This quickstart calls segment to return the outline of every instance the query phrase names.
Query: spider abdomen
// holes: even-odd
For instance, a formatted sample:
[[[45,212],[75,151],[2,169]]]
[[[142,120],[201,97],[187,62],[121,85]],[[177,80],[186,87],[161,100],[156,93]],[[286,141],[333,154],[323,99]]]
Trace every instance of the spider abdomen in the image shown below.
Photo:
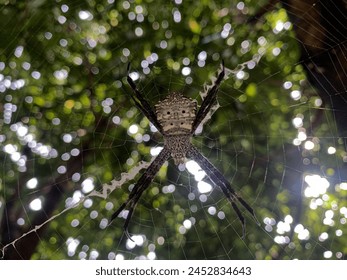
[[[168,95],[165,99],[161,101],[155,106],[157,119],[162,128],[165,137],[167,135],[181,135],[190,134],[192,130],[192,126],[196,115],[197,105],[197,101],[190,98],[186,97],[179,93],[174,92]]]

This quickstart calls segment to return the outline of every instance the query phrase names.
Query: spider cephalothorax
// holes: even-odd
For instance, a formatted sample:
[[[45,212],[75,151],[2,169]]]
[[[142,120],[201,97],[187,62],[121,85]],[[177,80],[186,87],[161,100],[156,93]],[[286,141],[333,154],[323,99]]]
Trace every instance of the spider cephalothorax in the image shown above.
[[[111,218],[111,221],[117,217],[127,206],[129,210],[124,226],[125,233],[131,239],[127,229],[134,209],[144,190],[146,190],[165,161],[172,157],[176,165],[184,163],[186,158],[190,158],[198,163],[214,184],[219,186],[224,194],[230,202],[238,217],[242,224],[244,237],[245,233],[245,220],[241,212],[236,203],[240,203],[256,220],[253,209],[234,191],[230,184],[220,171],[192,145],[191,140],[197,128],[205,118],[215,103],[219,86],[225,75],[224,63],[222,63],[222,68],[214,84],[208,91],[198,111],[197,108],[197,101],[184,96],[180,93],[175,92],[169,94],[166,98],[155,105],[155,111],[153,111],[149,103],[142,95],[129,75],[127,76],[127,80],[133,91],[131,97],[135,104],[164,137],[164,145],[159,155],[155,158],[130,192],[129,197],[114,213]]]

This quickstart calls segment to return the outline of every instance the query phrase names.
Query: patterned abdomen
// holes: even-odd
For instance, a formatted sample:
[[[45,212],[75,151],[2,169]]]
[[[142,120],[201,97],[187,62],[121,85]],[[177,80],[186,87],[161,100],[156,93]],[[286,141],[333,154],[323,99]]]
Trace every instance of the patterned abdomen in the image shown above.
[[[179,93],[172,93],[167,97],[158,103],[155,107],[155,109],[158,121],[162,127],[165,135],[186,135],[190,134],[192,129],[192,125],[196,115],[197,107],[197,101],[190,98],[185,97]]]

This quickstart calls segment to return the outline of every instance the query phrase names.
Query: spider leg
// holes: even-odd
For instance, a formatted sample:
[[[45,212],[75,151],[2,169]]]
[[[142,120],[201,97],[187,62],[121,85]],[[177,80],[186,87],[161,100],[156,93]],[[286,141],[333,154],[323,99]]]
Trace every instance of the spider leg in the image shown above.
[[[129,211],[123,226],[124,231],[127,237],[132,240],[132,239],[128,231],[128,227],[134,210],[143,192],[147,189],[157,173],[161,167],[170,156],[170,152],[164,147],[164,148],[159,154],[152,162],[150,165],[142,175],[130,193],[128,199],[111,215],[110,223],[129,205]]]
[[[224,194],[228,199],[231,204],[233,209],[236,213],[242,225],[242,238],[246,237],[245,236],[245,232],[246,222],[241,212],[236,203],[239,202],[253,217],[259,226],[259,222],[256,217],[253,208],[234,191],[230,184],[227,180],[217,168],[206,158],[192,145],[191,145],[186,155],[191,158],[197,162],[203,169],[214,184],[219,186]]]
[[[245,228],[246,230],[245,224],[245,220],[240,210],[233,200],[231,200],[231,204],[233,209],[236,213],[238,217],[241,222],[242,226],[242,239],[244,239],[246,233]],[[230,198],[229,199],[230,201]]]
[[[202,103],[193,123],[191,133],[193,134],[199,125],[201,123],[208,113],[213,105],[215,104],[217,96],[218,89],[220,84],[224,78],[225,74],[225,71],[224,62],[222,59],[222,69],[217,78],[217,79],[212,87],[208,90],[207,94]]]
[[[128,74],[127,75],[127,81],[130,86],[132,89],[134,94],[130,95],[135,104],[140,110],[149,120],[156,128],[158,131],[162,133],[162,128],[157,119],[156,114],[151,107],[147,100],[143,97],[141,93],[137,88],[134,82],[131,78],[129,74],[130,70],[130,64],[129,62],[127,69]]]

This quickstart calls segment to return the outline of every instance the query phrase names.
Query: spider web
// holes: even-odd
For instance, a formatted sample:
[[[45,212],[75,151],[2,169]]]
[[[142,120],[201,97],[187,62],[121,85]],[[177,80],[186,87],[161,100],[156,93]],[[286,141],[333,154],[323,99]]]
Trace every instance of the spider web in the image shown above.
[[[72,52],[70,34],[58,36],[37,20],[33,33],[27,37],[31,43],[38,37],[56,42],[65,64],[57,64],[49,79],[26,51],[27,47],[17,37],[0,48],[12,52],[11,58],[0,56],[0,86],[2,115],[0,142],[2,164],[0,210],[2,255],[6,258],[62,259],[271,259],[341,259],[345,257],[347,205],[345,201],[347,188],[345,172],[346,148],[344,127],[338,121],[345,105],[346,73],[345,39],[338,41],[338,24],[329,32],[320,25],[325,20],[346,21],[346,17],[338,14],[324,13],[320,21],[312,15],[325,3],[307,0],[307,7],[288,1],[286,8],[296,16],[301,15],[300,22],[288,16],[282,6],[274,1],[267,3],[234,1],[231,10],[215,1],[218,18],[222,18],[207,36],[201,34],[195,47],[169,55],[171,38],[182,37],[187,30],[175,29],[175,24],[185,21],[187,4],[177,0],[163,9],[163,18],[157,28],[155,21],[150,24],[155,30],[166,29],[164,39],[154,42],[157,51],[144,50],[122,31],[121,42],[98,50],[100,57],[107,61],[111,51],[121,54],[118,64],[106,63],[103,68],[92,62],[96,47],[114,33],[104,30],[95,8],[78,3],[66,4],[58,2],[46,8],[54,12],[56,23],[63,26],[74,16],[79,20],[83,31],[86,23],[92,36],[85,35],[86,57],[76,54],[69,60]],[[122,228],[127,211],[109,225],[109,218],[118,206],[126,200],[130,190],[162,146],[162,138],[127,98],[128,87],[122,83],[130,57],[133,65],[131,76],[152,106],[172,91],[179,91],[201,102],[217,77],[222,57],[227,67],[227,75],[218,93],[218,101],[197,131],[193,143],[224,175],[236,190],[255,210],[260,226],[246,213],[247,226],[246,239],[241,238],[242,230],[236,215],[218,187],[214,186],[196,163],[188,160],[186,165],[177,167],[170,161],[165,164],[138,203],[129,227],[134,241],[127,239]],[[138,5],[130,1],[119,2],[109,1],[105,6],[110,24],[118,19],[114,11],[127,15],[127,22],[138,22],[131,32],[140,38],[145,30],[143,17],[150,18],[152,11],[148,4]],[[326,56],[331,70],[340,76],[341,85],[333,84],[316,73],[317,68],[323,72],[326,66],[317,64],[318,53]],[[73,65],[83,65],[93,77],[80,85],[76,79],[73,86],[66,86],[67,77],[75,75]],[[296,35],[305,30],[306,25],[311,26],[312,41]],[[196,19],[188,20],[189,31],[198,33],[200,27]],[[320,91],[330,92],[335,85],[336,91],[322,98]],[[24,30],[17,21],[15,30],[19,35]],[[40,4],[35,1],[26,9],[40,8]],[[310,47],[319,46],[321,51],[312,54]],[[36,49],[34,53],[43,54],[47,49]],[[341,98],[336,107],[335,96]],[[28,244],[36,244],[31,252]],[[331,49],[335,49],[336,57],[332,56]],[[312,76],[319,78],[318,86]],[[92,121],[90,111],[95,113]],[[74,92],[80,93],[75,99]]]

